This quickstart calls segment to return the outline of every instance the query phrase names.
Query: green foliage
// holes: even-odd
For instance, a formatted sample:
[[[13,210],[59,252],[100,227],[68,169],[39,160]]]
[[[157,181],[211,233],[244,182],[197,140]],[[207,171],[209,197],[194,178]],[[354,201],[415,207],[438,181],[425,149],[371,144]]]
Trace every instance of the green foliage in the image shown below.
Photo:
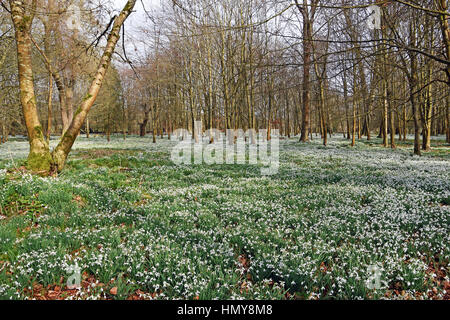
[[[392,151],[360,144],[357,148],[349,148],[346,141],[330,141],[328,148],[322,148],[319,142],[303,145],[292,139],[281,143],[281,172],[271,177],[261,176],[259,167],[224,165],[174,166],[170,160],[171,142],[160,140],[154,146],[149,138],[139,139],[131,136],[126,142],[114,137],[109,144],[100,139],[80,139],[63,173],[56,179],[0,171],[0,203],[4,218],[0,220],[0,260],[7,264],[0,273],[0,299],[31,297],[24,289],[35,285],[52,286],[70,277],[67,268],[76,262],[85,274],[94,279],[93,286],[74,298],[106,298],[125,299],[139,291],[145,298],[226,299],[234,298],[263,299],[344,299],[392,297],[401,298],[429,298],[428,293],[437,288],[439,298],[443,297],[443,282],[437,283],[438,275],[429,269],[430,262],[447,271],[450,254],[448,210],[450,172],[447,160],[411,157],[408,151]],[[381,269],[381,290],[367,288],[367,268],[374,265]],[[117,288],[117,294],[109,293],[112,288]]]

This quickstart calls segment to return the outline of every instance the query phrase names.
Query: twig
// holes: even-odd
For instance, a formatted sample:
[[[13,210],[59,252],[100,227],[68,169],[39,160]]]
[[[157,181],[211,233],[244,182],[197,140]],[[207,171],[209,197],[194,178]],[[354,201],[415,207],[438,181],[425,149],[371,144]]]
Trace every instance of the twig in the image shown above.
[[[94,45],[94,47],[97,47],[102,37],[107,34],[107,33],[115,20],[117,16],[118,15],[114,15],[111,19],[105,30],[86,48],[86,52]],[[95,45],[93,44],[95,43]]]

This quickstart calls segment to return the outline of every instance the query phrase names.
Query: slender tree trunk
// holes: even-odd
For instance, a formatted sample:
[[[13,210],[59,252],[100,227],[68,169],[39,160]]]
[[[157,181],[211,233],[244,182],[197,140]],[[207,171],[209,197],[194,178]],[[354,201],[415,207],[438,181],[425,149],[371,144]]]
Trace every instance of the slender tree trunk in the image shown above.
[[[406,141],[408,132],[407,115],[406,103],[403,107],[403,141]]]
[[[395,114],[393,104],[393,100],[392,102],[391,98],[393,94],[392,85],[390,86],[388,93],[389,111],[390,131],[390,145],[392,149],[395,149],[396,148],[395,141]],[[391,84],[393,83],[391,80]]]
[[[304,19],[303,34],[303,75],[303,88],[302,121],[302,125],[300,141],[305,142],[309,141],[310,121],[310,105],[311,95],[310,72],[311,65],[312,43],[312,24],[308,17],[308,19]]]
[[[53,86],[53,79],[51,73],[49,73],[49,77],[48,102],[48,106],[47,125],[47,143],[51,142],[50,141],[51,134],[52,128],[52,106]]]
[[[6,128],[5,121],[2,121],[2,132],[1,143],[6,143],[7,139]]]
[[[414,121],[414,154],[419,155],[421,155],[420,146],[420,124],[416,99],[416,97],[414,93],[416,89],[417,86],[413,83],[415,83],[413,80],[413,82],[410,89],[411,93],[410,98],[411,102]]]
[[[110,142],[111,140],[111,125],[110,121],[111,123],[110,117],[111,119],[110,113],[108,113],[107,118],[106,131],[107,141]]]
[[[352,147],[355,146],[356,142],[355,140],[356,136],[356,104],[354,100],[352,104],[353,106],[353,113],[352,130],[352,140],[351,145]]]
[[[89,139],[90,137],[90,127],[89,118],[87,115],[86,120],[86,138]]]
[[[446,104],[445,108],[446,112],[445,120],[446,132],[446,141],[449,145],[450,143],[450,95],[447,95],[446,100]]]
[[[153,105],[152,110],[152,142],[155,143],[156,143],[157,129],[157,119],[156,110],[157,106],[156,105],[156,101]]]
[[[110,64],[115,47],[120,37],[120,30],[123,24],[130,14],[131,14],[137,0],[129,0],[119,15],[115,20],[108,37],[106,47],[101,59],[95,76],[88,91],[76,113],[71,124],[55,149],[52,154],[53,162],[56,171],[61,171],[64,167],[65,163],[69,153],[79,133],[80,129],[84,122],[87,115],[95,101],[102,85],[105,75]]]
[[[149,111],[146,106],[145,106],[143,122],[139,124],[140,128],[140,137],[145,137],[147,130],[147,126],[149,119]]]
[[[440,17],[440,23],[442,35],[443,42],[447,61],[450,61],[450,30],[448,21],[449,17],[450,16],[444,14],[440,14],[439,19]],[[443,12],[447,12],[448,14],[448,0],[435,0],[438,6],[438,9]],[[447,77],[448,81],[448,85],[450,86],[450,66],[448,63],[446,70]]]
[[[411,75],[410,73],[409,80],[410,101],[411,103],[414,122],[414,154],[421,156],[420,143],[420,128],[419,113],[416,96],[416,92],[418,85],[417,66],[416,53],[410,53]],[[410,33],[414,34],[414,31]],[[415,43],[415,38],[414,41]]]
[[[123,138],[125,141],[127,136],[128,130],[128,123],[125,100],[123,100],[121,101],[122,121],[122,130]],[[88,124],[88,116],[86,119],[86,124]]]
[[[383,142],[383,146],[386,147],[388,146],[388,96],[387,81],[383,79],[383,129],[382,134]]]
[[[343,82],[344,96],[344,100],[346,119],[346,123],[347,139],[349,140],[351,139],[350,130],[350,119],[348,101],[348,86],[347,81],[346,70],[344,70],[343,77]]]

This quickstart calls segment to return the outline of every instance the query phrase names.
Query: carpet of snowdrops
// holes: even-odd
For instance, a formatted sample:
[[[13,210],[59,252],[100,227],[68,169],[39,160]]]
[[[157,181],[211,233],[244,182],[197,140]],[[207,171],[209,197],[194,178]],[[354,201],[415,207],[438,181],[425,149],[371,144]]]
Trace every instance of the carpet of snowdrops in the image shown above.
[[[151,144],[151,138],[130,137],[125,141],[115,136],[109,144],[103,137],[79,138],[76,143],[65,171],[57,177],[33,176],[21,169],[28,150],[27,141],[17,138],[0,146],[0,299],[280,299],[448,299],[450,295],[449,271],[450,245],[450,149],[441,142],[435,152],[421,157],[411,156],[411,148],[387,149],[361,140],[354,149],[343,138],[332,138],[328,147],[323,147],[319,139],[304,145],[294,138],[280,141],[280,170],[275,176],[262,176],[257,165],[189,165],[177,166],[170,161],[170,151],[174,144],[166,139]],[[81,269],[82,288],[68,291],[66,285],[75,265]],[[379,281],[374,288],[374,274]]]

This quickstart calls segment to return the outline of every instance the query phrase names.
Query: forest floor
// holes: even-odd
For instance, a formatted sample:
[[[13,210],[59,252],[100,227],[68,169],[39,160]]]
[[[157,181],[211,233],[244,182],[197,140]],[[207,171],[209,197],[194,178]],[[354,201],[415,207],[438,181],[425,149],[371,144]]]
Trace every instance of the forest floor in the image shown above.
[[[22,167],[29,146],[23,138],[14,138],[0,146],[0,299],[240,299],[333,299],[450,299],[449,265],[450,253],[450,149],[441,138],[433,141],[433,150],[422,157],[412,156],[410,139],[394,150],[381,148],[379,138],[369,142],[361,139],[353,149],[347,140],[334,137],[325,148],[319,139],[307,144],[298,143],[297,139],[282,140],[280,147],[280,170],[275,176],[262,176],[257,165],[174,165],[169,156],[174,143],[164,139],[153,145],[150,138],[130,137],[125,141],[115,136],[109,144],[103,137],[80,138],[75,145],[66,169],[57,177],[41,177],[30,175]],[[76,278],[75,265],[81,269],[81,289],[71,289],[66,286],[67,279]]]

